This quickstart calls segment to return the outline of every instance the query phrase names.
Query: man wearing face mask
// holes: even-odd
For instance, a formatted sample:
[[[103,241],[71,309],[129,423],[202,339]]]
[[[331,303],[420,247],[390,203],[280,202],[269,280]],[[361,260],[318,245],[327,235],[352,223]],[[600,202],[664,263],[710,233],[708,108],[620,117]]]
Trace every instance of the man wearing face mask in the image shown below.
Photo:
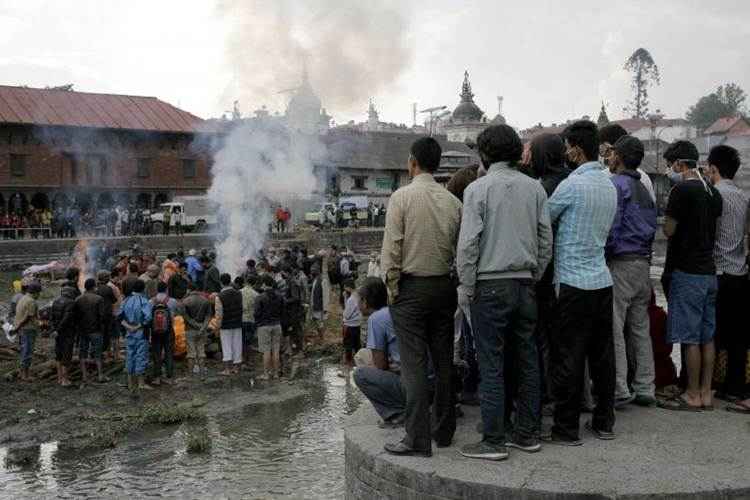
[[[715,330],[715,312],[717,289],[716,267],[713,254],[716,238],[717,219],[722,215],[722,197],[698,168],[699,155],[696,146],[687,141],[675,141],[663,154],[669,168],[669,177],[677,183],[671,190],[667,206],[664,234],[669,238],[663,280],[668,301],[667,342],[682,345],[688,387],[683,394],[660,404],[664,409],[685,411],[700,411],[704,409],[713,409],[711,387],[715,351],[713,341]]]
[[[542,438],[553,443],[571,446],[581,445],[579,426],[585,366],[588,361],[597,401],[592,418],[586,427],[599,439],[614,439],[614,412],[615,366],[613,344],[613,282],[605,260],[605,246],[617,208],[617,192],[603,166],[597,161],[599,149],[597,126],[590,121],[582,120],[570,125],[563,134],[568,161],[578,166],[557,188],[548,201],[552,223],[558,225],[554,251],[555,264],[554,283],[557,289],[558,330],[550,338],[550,356],[551,378],[555,407],[553,428],[542,434]]]
[[[616,175],[615,167],[610,160],[616,143],[620,138],[628,135],[627,131],[619,124],[616,123],[605,126],[599,129],[600,154],[601,161],[609,170],[612,175]],[[644,170],[639,167],[635,170],[640,174],[640,182],[646,189],[654,202],[656,201],[655,191],[651,180]]]

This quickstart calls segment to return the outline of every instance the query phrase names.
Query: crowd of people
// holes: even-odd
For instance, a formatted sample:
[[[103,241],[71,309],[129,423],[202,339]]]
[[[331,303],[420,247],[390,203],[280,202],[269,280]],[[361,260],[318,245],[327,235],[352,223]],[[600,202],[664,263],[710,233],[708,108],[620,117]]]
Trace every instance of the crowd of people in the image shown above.
[[[42,328],[55,333],[55,358],[58,364],[58,383],[62,386],[71,386],[70,369],[76,353],[81,370],[81,385],[93,380],[99,383],[109,382],[102,369],[105,358],[116,360],[122,356],[121,342],[124,346],[128,386],[132,389],[151,389],[153,385],[171,384],[175,377],[175,333],[180,322],[184,331],[188,373],[197,376],[206,375],[207,346],[213,341],[219,344],[224,368],[220,375],[236,376],[244,365],[258,374],[260,380],[279,379],[285,369],[284,360],[305,353],[304,325],[309,317],[314,323],[314,339],[323,340],[331,278],[338,283],[355,279],[357,265],[350,251],[335,248],[309,256],[306,249],[297,247],[260,252],[257,258],[246,261],[246,268],[234,276],[220,272],[216,265],[216,255],[208,250],[171,253],[160,261],[135,245],[130,252],[118,252],[109,248],[87,251],[87,269],[69,268],[58,296],[49,308],[41,311],[37,302],[42,285],[36,279],[24,282],[20,293],[13,297],[8,319],[20,342],[20,380],[32,380],[31,371],[35,341]],[[253,367],[249,348],[256,343],[263,359],[262,367]],[[89,375],[88,368],[96,366],[96,373]],[[352,269],[343,276],[338,269]],[[83,279],[81,272],[92,275]],[[334,264],[329,271],[328,260]]]
[[[127,207],[112,207],[83,209],[76,206],[38,209],[31,206],[27,211],[20,209],[6,212],[0,210],[0,231],[3,239],[71,238],[93,236],[124,236],[152,234],[153,229],[150,210],[133,206]]]
[[[616,410],[630,404],[674,411],[707,412],[714,409],[716,396],[728,401],[727,410],[750,414],[746,377],[748,338],[739,315],[748,284],[747,250],[748,196],[732,181],[740,166],[739,152],[728,146],[715,146],[702,167],[694,144],[677,140],[663,153],[674,185],[670,192],[663,229],[668,244],[662,283],[669,310],[656,306],[650,271],[658,223],[653,187],[640,169],[645,145],[616,124],[599,129],[591,121],[578,121],[559,135],[547,134],[534,138],[526,149],[511,126],[489,126],[476,140],[481,166],[458,171],[445,190],[433,178],[441,159],[441,147],[430,137],[413,143],[407,165],[412,182],[391,195],[378,273],[386,279],[368,278],[357,293],[360,311],[369,315],[366,348],[355,356],[354,380],[378,412],[383,427],[405,426],[403,440],[384,444],[388,454],[431,456],[433,440],[439,448],[452,445],[458,404],[481,406],[480,439],[459,450],[464,457],[492,460],[507,459],[510,448],[527,452],[540,452],[542,443],[581,446],[581,414],[592,414],[583,427],[601,441],[616,439]],[[718,388],[714,386],[716,345],[727,352],[727,374]],[[673,344],[681,350],[681,374],[677,374],[671,356]],[[552,425],[543,425],[542,415],[551,416]]]

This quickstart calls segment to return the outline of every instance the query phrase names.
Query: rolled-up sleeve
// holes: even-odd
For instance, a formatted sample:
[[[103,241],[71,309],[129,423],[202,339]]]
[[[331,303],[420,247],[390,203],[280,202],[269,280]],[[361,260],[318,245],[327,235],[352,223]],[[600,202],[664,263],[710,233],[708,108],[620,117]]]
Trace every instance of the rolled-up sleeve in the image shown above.
[[[484,228],[483,211],[481,203],[471,185],[464,193],[464,203],[457,249],[457,269],[461,286],[472,296],[477,278],[478,261],[480,252],[480,240]]]

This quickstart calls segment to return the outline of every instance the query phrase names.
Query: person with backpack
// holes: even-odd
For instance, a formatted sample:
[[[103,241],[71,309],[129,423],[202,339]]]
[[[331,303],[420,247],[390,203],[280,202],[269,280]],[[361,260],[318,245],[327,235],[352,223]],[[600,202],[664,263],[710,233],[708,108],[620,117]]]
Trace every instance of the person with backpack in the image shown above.
[[[232,286],[231,276],[225,273],[220,276],[221,283],[223,288],[216,298],[215,303],[215,315],[220,326],[220,337],[225,369],[220,373],[226,376],[239,373],[239,369],[242,362],[242,328],[243,306],[242,294]]]
[[[174,318],[177,312],[178,302],[167,294],[167,284],[159,281],[156,296],[150,300],[152,309],[151,334],[151,350],[153,366],[152,385],[159,386],[161,382],[163,363],[166,369],[166,376],[165,383],[171,385],[174,375],[174,346],[175,342],[174,329]]]
[[[53,303],[51,309],[51,323],[53,328],[57,333],[55,341],[55,357],[57,364],[57,383],[64,387],[70,386],[69,371],[72,358],[73,346],[75,338],[76,326],[74,312],[76,294],[76,290],[70,287],[62,287],[60,296]]]

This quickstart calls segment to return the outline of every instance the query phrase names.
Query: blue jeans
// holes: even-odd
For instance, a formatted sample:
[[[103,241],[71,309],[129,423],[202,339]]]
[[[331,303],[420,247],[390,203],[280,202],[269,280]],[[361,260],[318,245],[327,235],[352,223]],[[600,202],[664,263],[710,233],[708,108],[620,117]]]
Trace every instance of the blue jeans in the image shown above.
[[[21,368],[26,369],[30,367],[32,360],[36,336],[37,336],[37,331],[33,329],[24,329],[19,332],[20,354]]]
[[[144,374],[148,366],[149,344],[145,338],[143,331],[129,332],[126,337],[126,367],[128,375],[135,375],[139,376]]]
[[[484,441],[494,445],[504,445],[507,431],[523,438],[535,437],[540,424],[541,415],[540,408],[540,375],[535,332],[537,313],[535,287],[532,280],[516,279],[478,281],[475,300],[471,307],[473,331],[476,343],[481,378],[479,388]],[[514,429],[506,429],[506,417],[510,416],[514,396],[516,396],[516,415]],[[506,371],[508,363],[513,366],[514,382],[506,387]]]
[[[357,367],[353,374],[354,381],[357,386],[373,405],[379,416],[385,421],[404,415],[406,403],[405,391],[401,384],[400,376],[393,372],[371,367]]]

